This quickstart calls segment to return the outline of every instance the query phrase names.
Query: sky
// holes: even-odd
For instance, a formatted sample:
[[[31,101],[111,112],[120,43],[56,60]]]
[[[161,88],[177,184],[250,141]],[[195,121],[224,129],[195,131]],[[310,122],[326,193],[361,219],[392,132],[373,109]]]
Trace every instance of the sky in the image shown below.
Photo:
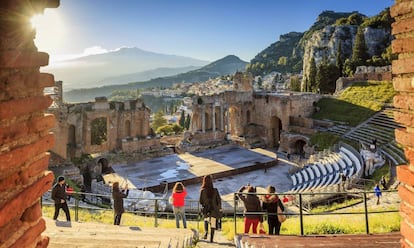
[[[122,47],[137,47],[144,50],[160,53],[184,56],[210,61],[214,61],[228,55],[233,54],[246,61],[250,61],[254,56],[274,42],[278,41],[280,35],[293,31],[304,32],[316,21],[318,15],[325,10],[330,10],[338,12],[348,12],[357,11],[368,16],[372,16],[393,5],[395,0],[253,0],[116,0],[60,0],[60,7],[56,9],[46,9],[43,15],[35,17],[32,22],[37,32],[35,43],[40,51],[44,51],[50,54],[51,65],[55,61],[92,54],[102,53],[118,49]]]

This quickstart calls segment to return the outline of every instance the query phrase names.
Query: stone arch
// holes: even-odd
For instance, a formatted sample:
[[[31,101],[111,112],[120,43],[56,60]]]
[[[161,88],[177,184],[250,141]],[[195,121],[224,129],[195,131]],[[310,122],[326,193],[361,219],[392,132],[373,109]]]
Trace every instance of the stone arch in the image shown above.
[[[216,130],[214,131],[221,130],[220,117],[221,119],[220,112],[221,111],[217,111],[217,108],[213,108],[215,109],[214,113],[215,117],[215,126]]]
[[[291,154],[296,154],[302,156],[300,157],[304,157],[305,153],[305,149],[304,149],[308,142],[309,138],[305,136],[301,135],[293,135],[295,136],[291,136],[288,141],[289,145],[288,148],[288,152]]]
[[[381,73],[380,72],[377,76],[377,80],[380,81],[384,80],[383,79],[383,77]]]
[[[126,120],[125,122],[124,133],[124,137],[131,137],[131,122],[130,120]]]
[[[107,159],[103,157],[102,157],[98,159],[97,162],[98,165],[101,169],[102,174],[104,174],[111,173],[112,171],[111,166],[110,168],[109,163]]]
[[[280,136],[282,129],[282,124],[281,119],[276,116],[272,116],[270,120],[270,141],[269,143],[271,147],[279,147],[280,143]]]
[[[229,131],[232,136],[239,136],[243,135],[242,125],[241,121],[242,121],[241,115],[241,111],[239,107],[235,105],[233,105],[229,107],[228,115],[229,113]]]
[[[106,142],[107,140],[107,118],[105,117],[98,117],[100,118],[95,118],[95,119],[91,121],[90,127],[91,131],[91,137],[90,144],[93,145],[100,145]]]
[[[212,128],[212,122],[210,114],[206,112],[204,115],[205,117],[205,131],[213,129]]]

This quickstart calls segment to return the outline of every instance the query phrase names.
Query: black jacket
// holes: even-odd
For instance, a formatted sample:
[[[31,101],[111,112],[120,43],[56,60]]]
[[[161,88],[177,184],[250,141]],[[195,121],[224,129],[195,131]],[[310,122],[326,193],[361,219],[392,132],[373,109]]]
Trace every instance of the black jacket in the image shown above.
[[[271,220],[271,219],[279,221],[278,220],[277,213],[277,209],[278,205],[280,207],[282,211],[284,211],[284,207],[280,199],[275,195],[265,195],[267,196],[263,197],[263,210],[266,210],[268,214],[268,219]]]
[[[52,194],[51,196],[55,203],[56,204],[60,204],[62,199],[66,201],[67,198],[66,193],[66,186],[65,184],[61,185],[58,183],[56,183],[52,190]]]

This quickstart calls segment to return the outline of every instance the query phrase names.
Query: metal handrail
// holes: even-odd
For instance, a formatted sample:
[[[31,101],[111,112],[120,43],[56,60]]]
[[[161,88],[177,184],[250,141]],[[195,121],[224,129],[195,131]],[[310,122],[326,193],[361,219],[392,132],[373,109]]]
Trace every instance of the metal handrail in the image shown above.
[[[368,214],[383,213],[399,212],[399,210],[390,210],[372,211],[368,211],[367,200],[367,195],[375,193],[371,191],[351,191],[349,192],[331,192],[309,193],[289,193],[288,195],[294,195],[299,199],[298,203],[299,213],[286,213],[288,212],[281,213],[277,213],[277,215],[283,214],[289,216],[299,216],[300,228],[300,235],[304,237],[304,225],[303,216],[322,215],[365,215],[365,223],[366,235],[370,234],[369,227],[369,221]],[[303,213],[304,205],[303,200],[303,196],[310,195],[312,196],[317,195],[332,195],[335,194],[345,194],[343,195],[352,194],[362,194],[364,206],[364,212],[333,212],[311,213]],[[236,217],[242,213],[237,211],[237,207],[238,203],[237,196],[241,193],[237,191],[234,195],[234,235],[237,236],[237,224]],[[259,196],[268,195],[287,195],[283,193],[279,194],[259,193],[247,193],[243,192],[242,194],[247,194]],[[261,212],[249,212],[249,214],[260,214],[264,215],[268,217],[269,214],[263,211]],[[385,190],[381,193],[394,192],[399,192],[396,190]]]
[[[367,195],[371,195],[375,193],[371,191],[350,191],[346,192],[329,192],[307,193],[281,193],[276,195],[286,195],[293,196],[297,199],[296,204],[299,210],[299,213],[282,213],[288,216],[299,216],[300,228],[300,235],[304,236],[304,216],[321,215],[365,215],[365,220],[366,234],[370,234],[369,227],[369,220],[368,215],[371,214],[383,213],[400,212],[396,210],[368,211],[367,200]],[[353,195],[358,194],[362,194],[364,205],[364,211],[360,212],[332,212],[310,213],[304,212],[304,207],[303,196],[328,195],[332,195],[334,194]],[[127,211],[125,212],[133,213],[150,214],[154,216],[154,227],[158,227],[158,216],[163,214],[168,215],[172,213],[171,211],[161,211],[160,206],[161,201],[167,202],[169,200],[162,198],[127,198],[130,200],[136,199],[137,200],[142,200],[153,201],[154,211],[147,211],[149,210],[141,211],[137,210],[133,211]],[[75,204],[69,204],[69,207],[75,207],[75,221],[79,221],[79,210],[83,207],[79,205],[81,199],[80,195],[88,195],[96,197],[103,197],[112,199],[112,195],[97,194],[81,192],[73,192],[72,196],[75,200]],[[186,206],[196,204],[196,207],[186,208],[186,215],[195,217],[197,221],[197,229],[199,229],[199,223],[201,219],[200,211],[201,207],[197,200],[186,200]],[[234,193],[233,210],[234,234],[237,235],[237,216],[244,216],[244,212],[240,211],[241,206],[240,201],[237,196],[239,192]],[[109,210],[111,206],[107,208],[95,206],[97,207],[88,207],[88,209],[103,210]],[[272,195],[267,193],[243,193],[241,194],[251,194],[257,196]],[[264,211],[260,212],[249,212],[253,214],[260,214],[268,217],[270,215]],[[397,192],[397,190],[384,190],[383,193],[392,192]],[[41,201],[41,206],[45,205],[45,202],[42,196]]]

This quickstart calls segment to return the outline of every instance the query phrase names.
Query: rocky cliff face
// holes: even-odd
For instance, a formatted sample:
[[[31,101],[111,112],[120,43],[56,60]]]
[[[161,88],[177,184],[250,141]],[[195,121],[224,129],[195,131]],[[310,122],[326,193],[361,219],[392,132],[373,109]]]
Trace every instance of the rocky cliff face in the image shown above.
[[[352,50],[358,27],[357,25],[342,25],[338,26],[328,25],[322,29],[314,32],[310,39],[304,42],[303,65],[303,72],[304,78],[309,74],[310,60],[314,57],[316,65],[319,65],[325,56],[330,64],[335,64],[339,45],[341,45],[341,49],[344,60],[352,56]],[[375,55],[380,56],[391,42],[391,35],[390,30],[383,28],[379,28],[365,27],[364,32],[365,42],[369,56],[371,57]]]

